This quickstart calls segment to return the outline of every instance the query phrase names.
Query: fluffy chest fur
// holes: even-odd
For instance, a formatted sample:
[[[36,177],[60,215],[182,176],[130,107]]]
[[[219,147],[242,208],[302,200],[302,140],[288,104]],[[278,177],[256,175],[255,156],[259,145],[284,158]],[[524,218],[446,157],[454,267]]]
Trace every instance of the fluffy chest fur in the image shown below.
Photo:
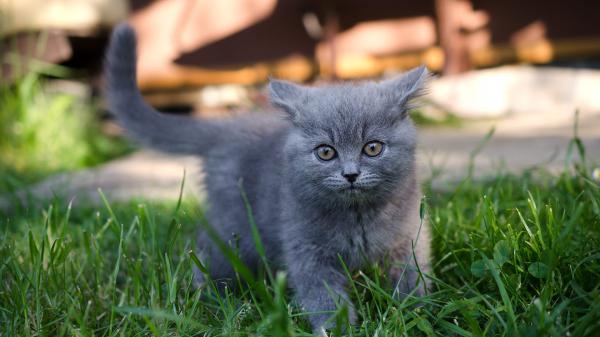
[[[288,205],[294,205],[289,211],[283,211],[281,232],[284,249],[310,254],[311,249],[320,251],[322,255],[332,260],[342,258],[343,262],[351,269],[359,268],[371,262],[379,260],[398,244],[406,244],[408,250],[417,230],[414,224],[419,222],[418,213],[419,191],[414,180],[408,180],[403,185],[398,187],[402,194],[391,194],[382,205],[366,205],[333,209],[317,206],[307,207],[308,204],[296,201],[297,196],[289,186],[283,185],[283,201]]]

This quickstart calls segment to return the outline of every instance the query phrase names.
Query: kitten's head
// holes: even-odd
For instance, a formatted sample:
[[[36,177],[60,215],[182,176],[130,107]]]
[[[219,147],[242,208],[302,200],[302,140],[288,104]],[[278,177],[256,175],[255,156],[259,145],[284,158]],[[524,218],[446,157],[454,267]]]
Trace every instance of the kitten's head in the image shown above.
[[[407,115],[412,99],[419,95],[429,73],[425,67],[419,67],[397,78],[378,83],[348,84],[323,87],[307,87],[273,79],[270,84],[271,102],[287,113],[294,126],[288,137],[284,150],[290,180],[295,192],[302,198],[320,202],[324,198],[332,201],[337,200],[349,203],[375,200],[379,197],[385,196],[407,177],[413,174],[416,133],[413,125]]]

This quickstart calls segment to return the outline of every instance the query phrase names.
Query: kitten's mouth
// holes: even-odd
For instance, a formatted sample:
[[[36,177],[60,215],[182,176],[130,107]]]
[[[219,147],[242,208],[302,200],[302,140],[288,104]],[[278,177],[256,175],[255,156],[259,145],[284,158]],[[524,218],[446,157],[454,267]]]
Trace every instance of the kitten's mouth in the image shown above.
[[[368,194],[373,187],[368,185],[366,187],[364,184],[356,183],[348,183],[341,186],[334,186],[336,187],[331,189],[340,195],[349,196],[358,196],[362,194]]]
[[[352,193],[356,193],[360,191],[362,189],[354,184],[350,184],[350,186],[346,188],[346,190]]]

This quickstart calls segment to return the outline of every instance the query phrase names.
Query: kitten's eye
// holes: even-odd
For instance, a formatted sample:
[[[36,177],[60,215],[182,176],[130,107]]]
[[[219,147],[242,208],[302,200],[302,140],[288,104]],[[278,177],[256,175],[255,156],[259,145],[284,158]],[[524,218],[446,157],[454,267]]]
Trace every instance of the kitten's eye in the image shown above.
[[[366,155],[370,157],[374,157],[378,155],[382,152],[383,147],[383,143],[382,143],[378,141],[373,141],[368,143],[363,147],[363,151]]]
[[[332,159],[336,156],[336,152],[334,148],[330,146],[326,145],[321,145],[315,149],[315,152],[318,158],[322,159],[320,160],[328,161]]]

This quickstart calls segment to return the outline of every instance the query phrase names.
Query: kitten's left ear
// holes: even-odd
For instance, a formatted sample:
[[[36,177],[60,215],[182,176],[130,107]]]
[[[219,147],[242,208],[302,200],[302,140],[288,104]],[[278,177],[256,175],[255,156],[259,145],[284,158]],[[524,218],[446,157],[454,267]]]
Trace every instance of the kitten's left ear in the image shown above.
[[[424,94],[426,81],[432,76],[426,66],[422,65],[407,72],[398,77],[381,83],[381,84],[387,92],[388,97],[392,100],[391,104],[396,108],[400,118],[404,118],[409,110],[413,108],[410,104],[412,100]]]

